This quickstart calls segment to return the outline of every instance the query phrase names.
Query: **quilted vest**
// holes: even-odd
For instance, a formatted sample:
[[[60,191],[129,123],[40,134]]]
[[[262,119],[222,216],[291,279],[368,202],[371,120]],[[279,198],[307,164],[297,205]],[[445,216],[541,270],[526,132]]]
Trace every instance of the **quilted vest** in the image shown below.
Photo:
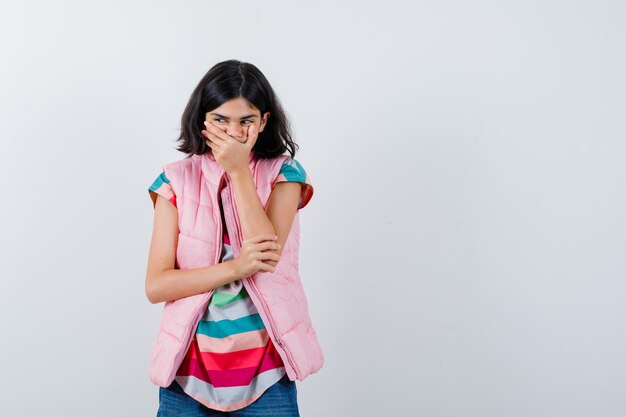
[[[227,230],[234,256],[239,256],[243,239],[234,191],[230,177],[217,162],[212,154],[196,155],[162,166],[176,196],[179,232],[176,259],[176,269],[191,269],[207,267],[220,261],[223,234],[220,207],[220,195]],[[289,380],[301,380],[320,369],[324,362],[324,356],[309,316],[307,300],[300,279],[298,262],[300,231],[298,211],[274,272],[259,271],[241,280],[256,307],[272,341],[284,363]],[[150,380],[156,385],[166,387],[170,385],[192,341],[198,324],[214,290],[165,302],[162,313],[156,340],[152,348],[149,371]],[[261,203],[266,207],[274,182],[287,155],[269,159],[257,158],[252,151],[248,161]]]

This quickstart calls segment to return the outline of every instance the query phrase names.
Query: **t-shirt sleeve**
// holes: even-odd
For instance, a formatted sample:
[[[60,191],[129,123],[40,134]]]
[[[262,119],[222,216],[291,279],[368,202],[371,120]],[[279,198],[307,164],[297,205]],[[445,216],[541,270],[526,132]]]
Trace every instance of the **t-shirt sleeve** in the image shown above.
[[[310,177],[300,162],[293,158],[290,157],[286,159],[281,167],[278,175],[274,182],[273,186],[280,182],[301,182],[301,193],[298,205],[298,211],[307,205],[314,193],[314,189]]]
[[[148,190],[153,203],[153,209],[156,205],[157,194],[161,195],[169,201],[176,207],[176,196],[170,183],[170,180],[166,176],[165,172],[162,172],[154,181]]]

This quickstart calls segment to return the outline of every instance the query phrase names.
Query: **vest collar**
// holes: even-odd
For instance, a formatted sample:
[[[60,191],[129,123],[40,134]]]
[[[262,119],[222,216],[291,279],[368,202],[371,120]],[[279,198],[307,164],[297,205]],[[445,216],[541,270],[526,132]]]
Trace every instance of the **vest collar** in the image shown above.
[[[257,160],[256,155],[252,150],[249,154],[248,159],[249,164],[251,165],[253,160]],[[207,152],[204,154],[200,156],[205,156],[215,162],[216,162],[214,155],[213,156],[212,152]]]
[[[215,185],[219,184],[223,175],[224,175],[225,171],[217,162],[211,151],[200,155],[195,155],[193,156],[201,159],[201,168],[207,181],[211,182]],[[258,159],[255,153],[251,151],[248,157],[248,164],[250,169],[253,174],[255,173],[255,167]]]

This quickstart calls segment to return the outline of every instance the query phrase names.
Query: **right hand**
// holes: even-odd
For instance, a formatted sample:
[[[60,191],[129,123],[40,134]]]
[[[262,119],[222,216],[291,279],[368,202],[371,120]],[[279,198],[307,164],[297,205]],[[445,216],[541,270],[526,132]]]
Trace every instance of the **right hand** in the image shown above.
[[[266,260],[273,260],[277,262],[280,260],[280,255],[271,251],[281,248],[277,241],[277,236],[270,234],[260,234],[244,240],[240,252],[239,256],[234,259],[239,276],[246,277],[258,271],[271,272],[275,272],[275,267],[264,262]]]

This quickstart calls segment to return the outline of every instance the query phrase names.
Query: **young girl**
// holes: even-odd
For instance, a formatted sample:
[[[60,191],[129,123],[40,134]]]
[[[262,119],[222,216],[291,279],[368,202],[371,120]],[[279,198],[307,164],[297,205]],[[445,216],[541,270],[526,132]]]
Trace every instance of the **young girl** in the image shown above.
[[[165,166],[148,190],[154,205],[154,222],[146,278],[146,294],[151,303],[165,302],[159,333],[152,353],[150,374],[153,382],[160,386],[158,417],[177,416],[299,416],[295,382],[322,368],[324,358],[308,314],[308,306],[299,277],[298,266],[299,225],[297,212],[307,204],[313,195],[313,186],[305,169],[294,157],[298,146],[293,140],[285,113],[267,79],[254,65],[233,59],[216,64],[205,76],[193,92],[183,115],[179,150],[188,156]]]

